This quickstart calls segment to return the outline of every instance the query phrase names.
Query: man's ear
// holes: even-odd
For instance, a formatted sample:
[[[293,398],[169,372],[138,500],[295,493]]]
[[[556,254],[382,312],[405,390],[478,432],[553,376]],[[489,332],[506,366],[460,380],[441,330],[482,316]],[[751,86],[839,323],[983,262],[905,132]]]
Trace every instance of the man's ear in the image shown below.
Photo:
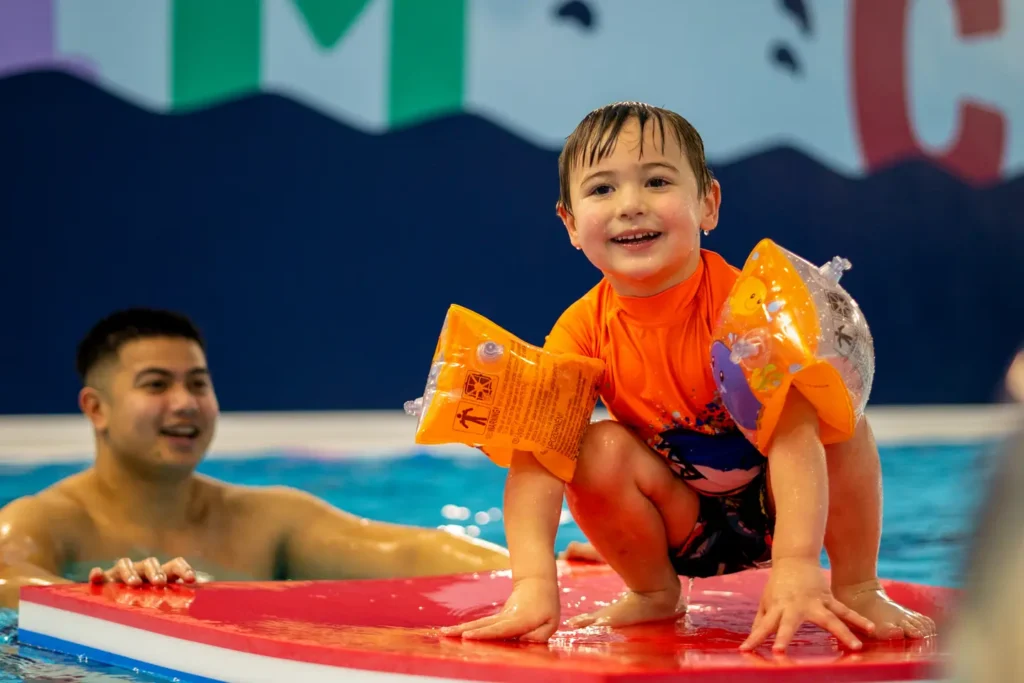
[[[107,429],[108,423],[108,408],[99,390],[91,386],[85,386],[80,390],[78,398],[79,406],[83,413],[92,424],[95,431],[101,432]]]

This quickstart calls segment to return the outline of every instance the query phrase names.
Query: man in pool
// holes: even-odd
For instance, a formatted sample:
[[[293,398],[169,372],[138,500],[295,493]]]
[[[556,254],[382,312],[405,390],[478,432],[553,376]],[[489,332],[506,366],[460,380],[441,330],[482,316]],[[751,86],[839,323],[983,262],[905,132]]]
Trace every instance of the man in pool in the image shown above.
[[[0,606],[17,606],[20,586],[58,583],[122,581],[130,585],[194,582],[200,577],[240,580],[328,579],[402,577],[509,568],[508,552],[502,547],[439,530],[396,525],[362,519],[338,509],[305,492],[281,486],[260,488],[233,485],[194,473],[213,438],[219,410],[200,333],[188,318],[172,312],[135,308],[114,313],[97,324],[78,345],[77,368],[83,382],[78,404],[95,429],[95,465],[37,494],[17,499],[0,510]],[[591,547],[574,545],[569,553],[594,560]]]

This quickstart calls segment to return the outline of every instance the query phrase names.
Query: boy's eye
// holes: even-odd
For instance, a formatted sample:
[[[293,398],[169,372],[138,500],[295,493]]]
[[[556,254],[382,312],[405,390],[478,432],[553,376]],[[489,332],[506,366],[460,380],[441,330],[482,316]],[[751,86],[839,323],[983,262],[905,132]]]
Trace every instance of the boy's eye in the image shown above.
[[[654,187],[662,187],[666,186],[670,183],[667,179],[658,177],[660,178],[653,178],[648,182]]]
[[[602,185],[598,185],[591,189],[590,194],[597,194],[601,195],[611,191],[611,187],[606,184]]]

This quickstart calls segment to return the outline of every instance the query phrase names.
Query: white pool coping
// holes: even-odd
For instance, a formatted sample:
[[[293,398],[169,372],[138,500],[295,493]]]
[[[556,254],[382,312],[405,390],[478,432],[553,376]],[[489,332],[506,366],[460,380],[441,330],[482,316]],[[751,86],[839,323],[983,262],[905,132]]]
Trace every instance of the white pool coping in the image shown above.
[[[445,455],[478,457],[478,451],[458,445],[423,448],[414,443],[416,420],[400,411],[340,411],[336,412],[234,412],[221,415],[209,458],[216,459],[251,457],[255,453],[285,450],[315,452],[318,457],[337,458],[394,456],[422,450]],[[885,407],[869,408],[868,414],[878,441],[882,446],[973,443],[1001,439],[1024,424],[1024,409],[1018,404]],[[81,415],[56,415],[0,416],[0,462],[13,463],[53,462],[78,462],[92,458],[93,438],[89,422]],[[607,414],[598,410],[595,419],[603,418]]]

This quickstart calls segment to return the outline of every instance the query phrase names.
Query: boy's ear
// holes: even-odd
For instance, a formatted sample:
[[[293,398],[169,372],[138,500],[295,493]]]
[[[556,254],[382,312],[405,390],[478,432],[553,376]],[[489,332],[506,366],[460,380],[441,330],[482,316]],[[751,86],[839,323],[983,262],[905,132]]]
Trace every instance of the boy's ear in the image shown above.
[[[562,221],[568,233],[571,244],[577,249],[581,249],[578,239],[574,216],[569,212],[563,203],[559,201],[556,206],[556,212]]]
[[[702,204],[702,212],[700,224],[700,229],[710,232],[717,227],[719,219],[719,213],[721,202],[721,187],[718,180],[713,180],[705,195]]]

